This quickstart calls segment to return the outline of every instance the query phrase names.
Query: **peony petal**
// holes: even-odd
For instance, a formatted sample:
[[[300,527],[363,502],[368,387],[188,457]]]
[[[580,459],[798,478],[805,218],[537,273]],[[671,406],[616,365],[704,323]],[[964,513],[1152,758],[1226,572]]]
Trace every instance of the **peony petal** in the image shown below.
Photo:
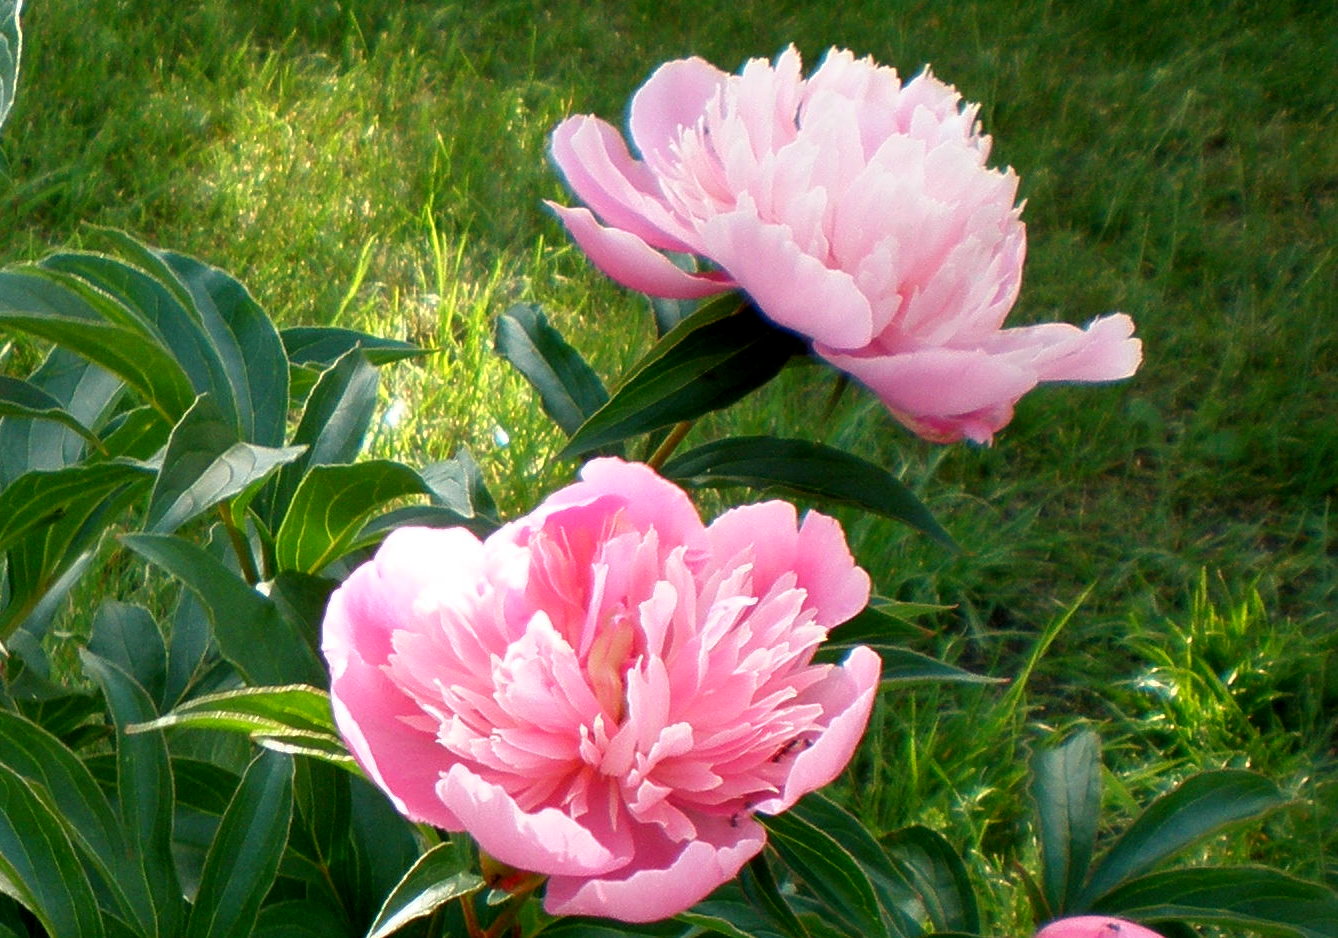
[[[1085,330],[1066,323],[1052,323],[1004,330],[992,337],[985,347],[994,354],[1008,354],[1015,360],[1029,362],[1043,382],[1060,381],[1094,382],[1120,380],[1131,376],[1142,361],[1142,342],[1132,337],[1135,324],[1126,314],[1114,314],[1094,320]]]
[[[580,878],[556,875],[548,881],[544,907],[552,915],[595,915],[636,923],[656,921],[682,912],[737,875],[743,864],[760,852],[765,842],[765,831],[749,816],[730,819],[708,818],[698,823],[699,839],[684,844],[671,842],[656,827],[640,826],[635,861],[619,872],[619,878]]]
[[[408,720],[423,716],[421,709],[382,672],[390,635],[383,622],[369,621],[365,609],[389,610],[403,600],[382,588],[374,565],[361,566],[329,600],[324,622],[323,651],[332,671],[331,702],[337,726],[357,761],[374,783],[387,793],[399,811],[414,820],[459,830],[459,823],[434,794],[438,774],[448,768],[454,758],[438,744],[433,733],[415,730]],[[369,662],[363,655],[363,648],[374,657]]]
[[[455,765],[438,782],[436,790],[441,800],[461,821],[455,829],[467,829],[487,854],[504,863],[536,873],[584,876],[605,873],[625,865],[631,857],[630,837],[624,833],[605,844],[592,833],[591,824],[576,821],[559,809],[548,807],[531,813],[523,811],[501,786],[487,783],[462,765]],[[596,807],[584,820],[597,819],[602,808]]]
[[[818,512],[808,511],[800,528],[794,567],[797,577],[797,585],[809,594],[808,606],[816,611],[816,623],[826,629],[830,629],[856,616],[867,606],[871,590],[870,576],[854,561],[839,521]]]
[[[565,207],[552,202],[546,202],[563,223],[572,237],[600,271],[628,288],[656,296],[677,299],[693,299],[728,291],[735,283],[721,273],[691,274],[679,268],[635,234],[620,229],[602,226],[588,209]]]
[[[786,810],[804,795],[831,782],[844,770],[855,751],[867,725],[875,695],[881,678],[882,662],[877,654],[864,645],[852,650],[840,668],[833,669],[821,688],[825,727],[810,746],[795,756],[779,795],[754,806],[759,813],[774,814]],[[804,700],[814,693],[810,690]]]
[[[694,127],[703,118],[707,104],[730,79],[728,75],[698,56],[662,64],[632,98],[629,115],[629,130],[633,143],[646,161],[659,173],[675,160],[671,151],[683,128]]]
[[[1065,918],[1050,923],[1037,932],[1035,938],[1163,938],[1160,934],[1136,923],[1123,919],[1106,916],[1090,915]]]
[[[993,355],[981,349],[938,348],[893,355],[854,355],[819,346],[816,350],[822,358],[856,378],[877,394],[894,413],[918,417],[950,417],[970,413],[1002,402],[1013,403],[1037,383],[1036,372],[1006,355]]]
[[[772,322],[833,348],[856,349],[868,344],[874,336],[874,318],[870,304],[848,271],[827,268],[821,260],[800,250],[787,226],[764,223],[746,209],[713,217],[701,227],[702,240],[707,256],[719,264]]]
[[[563,121],[553,132],[549,152],[574,194],[609,226],[629,232],[656,249],[695,253],[693,230],[672,214],[663,201],[656,178],[643,164],[632,157],[619,133],[606,122],[587,116],[576,116]]]

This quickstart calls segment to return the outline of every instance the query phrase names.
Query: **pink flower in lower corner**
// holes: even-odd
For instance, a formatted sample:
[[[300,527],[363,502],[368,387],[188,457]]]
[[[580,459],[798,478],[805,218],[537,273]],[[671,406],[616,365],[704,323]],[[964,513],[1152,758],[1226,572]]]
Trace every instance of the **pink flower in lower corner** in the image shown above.
[[[1090,915],[1065,918],[1051,922],[1037,932],[1034,938],[1164,938],[1160,934],[1131,921],[1107,916]]]
[[[569,117],[554,131],[550,154],[583,207],[551,206],[599,269],[630,288],[661,297],[692,298],[741,288],[768,319],[811,340],[816,354],[873,389],[898,419],[922,437],[944,442],[967,438],[985,443],[1010,420],[1017,399],[1043,381],[1112,381],[1132,376],[1142,356],[1128,315],[1107,315],[1084,329],[1061,323],[1002,329],[1019,290],[1027,236],[1016,203],[1017,176],[985,165],[991,143],[956,90],[926,71],[903,83],[895,71],[833,48],[810,78],[804,78],[799,54],[791,46],[772,63],[756,58],[733,76],[698,58],[671,61],[658,68],[631,101],[629,128],[637,159],[614,127],[592,116]],[[712,269],[696,274],[680,270],[662,252],[684,252],[706,259]]]
[[[332,595],[323,626],[323,649],[332,673],[331,697],[338,725],[358,763],[410,819],[472,834],[487,854],[511,866],[549,876],[545,905],[552,914],[588,914],[647,922],[680,912],[732,877],[765,843],[754,812],[777,813],[831,780],[846,766],[866,726],[882,666],[870,648],[856,648],[841,665],[811,663],[814,652],[831,628],[859,613],[869,598],[869,577],[855,564],[837,521],[814,512],[799,520],[792,505],[777,500],[727,511],[707,527],[683,492],[642,465],[602,458],[528,515],[481,541],[463,529],[400,529]]]

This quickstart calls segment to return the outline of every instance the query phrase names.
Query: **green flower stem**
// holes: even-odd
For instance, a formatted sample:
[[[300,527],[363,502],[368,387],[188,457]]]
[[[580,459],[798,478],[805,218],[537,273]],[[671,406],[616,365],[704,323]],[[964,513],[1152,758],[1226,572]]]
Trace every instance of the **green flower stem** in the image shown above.
[[[230,501],[224,501],[218,505],[218,511],[234,551],[238,558],[241,572],[247,583],[253,586],[260,581],[260,577],[242,532],[236,527],[231,516]]]
[[[676,448],[686,436],[694,424],[693,420],[685,420],[675,425],[668,436],[646,462],[649,467],[658,471]]]

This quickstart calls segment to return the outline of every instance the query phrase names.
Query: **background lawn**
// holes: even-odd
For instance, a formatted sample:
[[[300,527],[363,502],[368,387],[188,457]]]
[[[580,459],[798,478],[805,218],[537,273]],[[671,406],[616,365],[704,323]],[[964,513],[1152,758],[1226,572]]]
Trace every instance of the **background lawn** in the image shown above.
[[[1028,273],[1013,324],[1130,312],[1147,357],[1135,379],[1113,387],[1052,388],[1028,396],[992,448],[930,446],[901,430],[863,393],[847,394],[830,422],[815,419],[832,374],[800,367],[692,438],[735,431],[818,437],[899,469],[967,550],[956,556],[889,522],[843,517],[882,595],[954,607],[928,620],[922,648],[1011,683],[973,688],[920,688],[887,694],[845,796],[877,828],[921,821],[946,832],[991,885],[990,926],[1018,934],[1024,900],[1011,866],[1034,861],[1022,826],[1027,742],[1089,720],[1105,736],[1109,807],[1119,816],[1198,768],[1237,765],[1267,772],[1300,797],[1295,807],[1212,847],[1216,856],[1271,863],[1338,886],[1338,651],[1338,552],[1332,515],[1338,487],[1338,95],[1338,10],[1328,3],[1183,0],[969,0],[760,3],[746,0],[455,3],[448,0],[29,0],[19,102],[0,142],[0,260],[32,259],[59,245],[97,246],[96,225],[113,226],[231,270],[282,323],[336,322],[441,348],[427,363],[389,368],[375,449],[419,464],[471,446],[508,511],[518,511],[570,476],[572,466],[547,462],[557,442],[524,384],[491,353],[490,318],[515,301],[538,302],[605,375],[637,357],[651,334],[644,301],[607,283],[568,242],[540,200],[567,197],[545,158],[546,134],[567,113],[590,112],[618,121],[632,92],[660,60],[696,53],[729,70],[795,42],[811,68],[835,44],[914,74],[926,63],[981,107],[996,162],[1020,172],[1030,238]],[[14,370],[34,361],[32,348],[8,351]]]

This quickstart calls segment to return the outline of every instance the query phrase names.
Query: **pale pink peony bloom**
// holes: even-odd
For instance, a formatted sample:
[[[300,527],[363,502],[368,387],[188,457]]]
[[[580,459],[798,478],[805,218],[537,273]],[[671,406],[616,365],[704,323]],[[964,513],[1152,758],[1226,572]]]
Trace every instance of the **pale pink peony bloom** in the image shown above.
[[[1083,330],[1060,323],[1003,330],[1002,325],[1018,294],[1026,242],[1014,173],[985,166],[991,139],[980,134],[975,105],[964,105],[958,92],[926,71],[902,85],[895,71],[833,48],[810,78],[802,78],[800,56],[792,46],[771,63],[757,58],[730,76],[698,57],[670,62],[659,68],[632,99],[628,129],[639,160],[612,126],[591,116],[569,117],[554,131],[550,154],[584,207],[551,206],[597,267],[628,287],[657,296],[688,299],[741,288],[769,320],[812,340],[815,353],[872,388],[901,422],[923,437],[943,442],[966,438],[986,443],[1011,417],[1015,401],[1042,381],[1110,381],[1131,376],[1142,358],[1127,315],[1107,315]],[[703,274],[683,272],[660,252],[684,252],[702,256],[715,266]]]
[[[1065,918],[1051,922],[1037,932],[1034,938],[1163,938],[1160,934],[1136,923],[1114,917],[1095,915],[1088,915]]]
[[[858,613],[869,600],[869,577],[855,564],[837,521],[814,512],[799,520],[790,504],[776,500],[729,511],[705,527],[685,493],[643,465],[602,458],[586,465],[581,479],[482,542],[463,529],[400,529],[332,595],[322,629],[335,717],[348,746],[367,774],[409,818],[450,830],[468,830],[490,857],[548,877],[545,905],[552,914],[589,914],[645,922],[678,913],[733,877],[763,847],[765,832],[752,813],[778,813],[833,778],[847,765],[866,726],[882,667],[877,654],[860,646],[840,666],[810,662],[828,630]]]

